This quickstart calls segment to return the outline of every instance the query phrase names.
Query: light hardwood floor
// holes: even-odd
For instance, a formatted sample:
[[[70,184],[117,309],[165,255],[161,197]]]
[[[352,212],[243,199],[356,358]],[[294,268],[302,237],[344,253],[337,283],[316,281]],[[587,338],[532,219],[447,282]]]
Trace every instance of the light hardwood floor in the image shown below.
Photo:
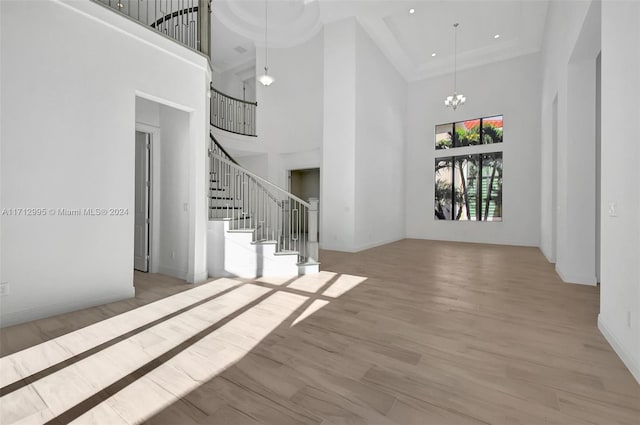
[[[235,345],[248,347],[233,364],[148,419],[149,424],[541,424],[640,424],[640,388],[596,328],[599,295],[598,288],[563,284],[537,249],[530,248],[413,240],[406,240],[354,254],[322,251],[322,278],[282,282],[266,280],[245,284],[246,289],[269,295],[268,290],[283,298],[270,303],[259,298],[241,305],[237,314],[188,340],[49,422],[66,423],[101,405],[103,401],[129,393],[134,402],[147,400],[142,378],[177,363],[209,338],[245,337],[254,342],[238,341]],[[193,287],[183,282],[158,275],[136,274],[136,298],[0,330],[0,353],[5,356]],[[61,367],[80,363],[77,357],[17,383],[23,387],[55,373]],[[242,335],[217,334],[244,317]],[[294,320],[313,302],[319,309],[298,323]],[[98,410],[97,423],[112,423],[105,410]],[[354,288],[343,294],[330,292],[340,286]],[[211,367],[216,367],[217,353],[211,353]],[[228,306],[223,299],[234,291],[213,300]]]

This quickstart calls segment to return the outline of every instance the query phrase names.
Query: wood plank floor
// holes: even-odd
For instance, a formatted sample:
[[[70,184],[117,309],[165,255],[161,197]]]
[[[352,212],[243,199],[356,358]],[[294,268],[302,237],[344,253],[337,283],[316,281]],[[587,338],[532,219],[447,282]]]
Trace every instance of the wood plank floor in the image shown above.
[[[283,282],[265,280],[247,284],[271,291],[296,303],[278,305],[257,299],[227,323],[215,325],[219,332],[231,325],[225,336],[214,332],[202,338],[254,338],[243,353],[233,364],[170,403],[146,421],[150,424],[434,424],[640,424],[640,388],[596,328],[599,295],[598,288],[563,284],[538,250],[532,248],[411,240],[402,241],[354,254],[323,251],[321,255],[323,278]],[[136,298],[0,330],[0,353],[5,356],[193,287],[164,276],[136,274]],[[142,381],[166,372],[162,367],[177,363],[199,344],[190,340],[48,423],[67,423],[112,397],[130,392],[132,403],[152,403],[155,399],[143,389]],[[93,423],[115,423],[108,410],[97,409]],[[319,309],[300,322],[294,320],[312,303]],[[232,327],[244,316],[243,328]],[[208,357],[216,367],[217,352]],[[269,320],[277,313],[287,320]]]

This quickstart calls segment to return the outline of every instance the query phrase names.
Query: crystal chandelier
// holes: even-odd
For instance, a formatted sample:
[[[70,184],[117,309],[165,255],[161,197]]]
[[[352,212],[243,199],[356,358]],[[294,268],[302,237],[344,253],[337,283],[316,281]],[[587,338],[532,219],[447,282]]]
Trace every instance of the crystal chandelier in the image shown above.
[[[275,80],[273,77],[268,74],[268,18],[267,14],[268,10],[267,0],[265,0],[265,61],[264,74],[258,77],[258,81],[265,86],[271,85]]]
[[[453,95],[447,96],[444,102],[446,107],[451,107],[455,111],[459,105],[463,105],[466,101],[466,97],[462,94],[458,94],[456,85],[457,58],[457,29],[460,23],[453,23],[454,31],[454,91]]]

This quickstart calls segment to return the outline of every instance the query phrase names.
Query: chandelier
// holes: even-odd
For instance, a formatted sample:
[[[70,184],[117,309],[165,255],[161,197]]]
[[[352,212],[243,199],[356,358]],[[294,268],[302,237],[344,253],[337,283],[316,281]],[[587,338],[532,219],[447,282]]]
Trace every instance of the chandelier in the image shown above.
[[[457,29],[460,23],[453,23],[454,31],[454,91],[453,95],[447,96],[444,102],[446,107],[451,107],[455,111],[459,105],[463,105],[466,101],[466,97],[462,94],[458,94],[456,85],[457,58]]]

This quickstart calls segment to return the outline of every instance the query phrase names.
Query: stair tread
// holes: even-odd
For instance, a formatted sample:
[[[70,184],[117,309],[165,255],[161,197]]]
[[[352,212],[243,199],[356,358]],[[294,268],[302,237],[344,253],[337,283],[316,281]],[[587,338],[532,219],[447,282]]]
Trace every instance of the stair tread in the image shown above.
[[[279,243],[275,240],[265,240],[261,241],[252,241],[251,243],[254,245],[262,245],[275,244]]]
[[[275,252],[274,255],[299,255],[299,252],[297,251],[277,251],[279,252]]]

